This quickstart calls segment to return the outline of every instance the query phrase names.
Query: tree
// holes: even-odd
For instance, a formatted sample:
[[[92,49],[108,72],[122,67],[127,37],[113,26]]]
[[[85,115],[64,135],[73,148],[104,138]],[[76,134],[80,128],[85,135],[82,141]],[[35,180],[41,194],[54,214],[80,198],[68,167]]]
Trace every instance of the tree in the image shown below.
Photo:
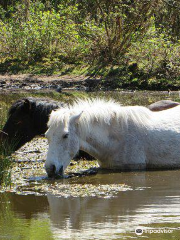
[[[163,0],[161,1],[160,2],[160,7],[161,11],[157,11],[155,17],[155,19],[156,27],[160,29],[158,30],[161,32],[165,31],[167,35],[169,35],[173,41],[178,41],[180,38],[180,33],[179,29],[180,23],[180,1],[178,0]]]
[[[132,42],[141,37],[147,30],[151,22],[151,18],[158,9],[159,0],[95,0],[91,1],[87,0],[84,0],[82,5],[82,0],[78,1],[79,6],[83,8],[83,11],[89,10],[91,11],[86,13],[86,16],[90,15],[91,22],[94,19],[94,23],[98,28],[102,29],[98,32],[101,34],[93,34],[93,27],[92,30],[92,35],[96,44],[96,51],[98,48],[98,55],[103,57],[99,61],[104,61],[108,63],[116,61],[117,58],[123,56],[126,52],[130,46]]]

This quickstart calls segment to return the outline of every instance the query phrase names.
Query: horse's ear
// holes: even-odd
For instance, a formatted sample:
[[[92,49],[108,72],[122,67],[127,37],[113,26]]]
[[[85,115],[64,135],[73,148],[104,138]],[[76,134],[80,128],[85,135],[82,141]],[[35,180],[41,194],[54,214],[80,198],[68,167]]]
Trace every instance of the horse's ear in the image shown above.
[[[78,114],[74,115],[70,118],[70,122],[73,123],[77,123],[83,112],[83,111]]]
[[[31,111],[31,102],[27,99],[25,99],[23,103],[23,110],[27,112],[29,112],[30,109]]]

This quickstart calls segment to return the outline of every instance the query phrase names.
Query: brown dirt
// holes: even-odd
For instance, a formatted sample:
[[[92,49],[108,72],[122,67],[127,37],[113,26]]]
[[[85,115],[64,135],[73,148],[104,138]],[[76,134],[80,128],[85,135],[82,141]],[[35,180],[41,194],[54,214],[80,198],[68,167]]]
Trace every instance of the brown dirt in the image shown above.
[[[95,86],[101,80],[99,79],[95,79],[88,76],[82,76],[84,75],[79,76],[71,75],[72,76],[66,75],[62,76],[58,75],[54,75],[50,76],[43,75],[37,76],[39,75],[25,74],[21,74],[19,75],[0,75],[0,91],[17,90],[15,91],[22,90],[44,90],[55,89],[58,87],[69,89],[71,88],[75,90],[86,90],[91,88]]]

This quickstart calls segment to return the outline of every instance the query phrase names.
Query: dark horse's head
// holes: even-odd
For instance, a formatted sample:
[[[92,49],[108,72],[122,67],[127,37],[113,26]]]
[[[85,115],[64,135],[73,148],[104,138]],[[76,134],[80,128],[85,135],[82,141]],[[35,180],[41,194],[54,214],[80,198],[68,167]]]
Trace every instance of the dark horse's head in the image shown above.
[[[32,139],[37,135],[44,134],[47,129],[47,124],[49,115],[53,109],[56,109],[63,106],[63,104],[52,100],[42,99],[44,98],[39,98],[27,97],[29,98],[24,98],[17,101],[10,107],[8,114],[8,118],[3,128],[0,132],[0,137],[1,143],[6,144],[12,144],[14,150],[16,150],[26,143]]]

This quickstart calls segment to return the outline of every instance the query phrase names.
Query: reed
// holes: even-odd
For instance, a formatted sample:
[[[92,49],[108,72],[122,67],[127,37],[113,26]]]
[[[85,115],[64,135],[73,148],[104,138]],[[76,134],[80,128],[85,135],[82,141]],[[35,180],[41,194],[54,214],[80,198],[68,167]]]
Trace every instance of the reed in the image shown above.
[[[7,186],[11,184],[11,169],[13,162],[11,156],[12,150],[13,152],[13,147],[15,143],[12,143],[8,144],[0,144],[0,186]],[[7,115],[8,107],[9,104],[4,103],[6,102],[1,102],[0,113],[0,128],[1,130],[6,120]],[[6,145],[6,147],[4,146]]]

